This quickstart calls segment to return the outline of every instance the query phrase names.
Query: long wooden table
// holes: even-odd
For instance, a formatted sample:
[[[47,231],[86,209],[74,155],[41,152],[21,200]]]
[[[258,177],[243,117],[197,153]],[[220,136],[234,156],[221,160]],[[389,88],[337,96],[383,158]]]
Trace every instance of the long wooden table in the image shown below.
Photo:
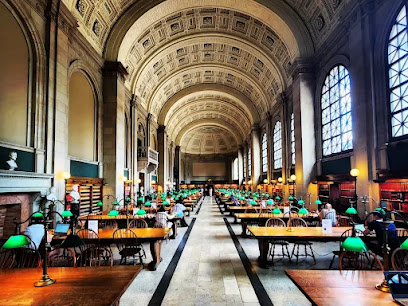
[[[379,271],[349,271],[327,270],[285,270],[287,275],[306,296],[313,305],[365,305],[369,306],[374,305],[397,305],[393,300],[391,294],[382,292],[374,288],[376,284],[381,283],[384,277],[383,272]]]
[[[80,217],[79,219],[84,221],[91,220],[113,220],[117,222],[118,226],[118,228],[127,228],[127,221],[131,222],[132,220],[136,220],[141,219],[149,221],[153,220],[156,216],[155,214],[147,214],[142,216],[134,215],[130,215],[129,218],[126,218],[126,215],[120,215],[113,217],[106,215],[93,215],[84,217]],[[175,239],[177,235],[177,222],[175,222],[181,219],[181,218],[175,215],[168,215],[168,221],[172,223],[172,235],[168,237],[171,239]],[[147,222],[148,224],[152,222]],[[150,226],[154,226],[152,225],[150,224]]]
[[[170,230],[169,228],[136,228],[131,230],[135,232],[135,233],[140,243],[150,242],[150,250],[153,260],[148,264],[149,270],[155,271],[161,260],[161,247],[162,241],[167,238]],[[114,243],[113,235],[114,229],[99,229],[98,234],[100,243],[105,245],[109,245]],[[65,239],[65,237],[54,237],[53,240],[55,242],[62,242],[61,240]]]
[[[143,267],[137,266],[88,267],[74,268],[49,268],[48,272],[51,278],[55,279],[56,283],[50,286],[44,287],[34,287],[34,282],[39,280],[42,275],[42,269],[12,269],[0,271],[0,286],[2,290],[0,297],[0,305],[87,305],[103,306],[104,305],[117,305],[120,298]]]
[[[323,233],[322,227],[294,227],[292,231],[288,231],[288,227],[248,227],[248,230],[254,235],[258,242],[260,252],[259,263],[262,268],[267,268],[267,258],[269,250],[269,241],[272,240],[299,241],[320,241],[324,242],[331,241],[339,241],[343,239],[341,236],[343,232],[351,228],[352,227],[333,227],[331,233]]]
[[[257,224],[262,225],[264,226],[267,220],[271,218],[279,218],[283,220],[287,225],[289,218],[289,217],[283,214],[261,213],[238,213],[240,214],[235,214],[235,218],[241,220],[242,232],[242,237],[247,237],[247,233],[246,235],[248,224],[252,222],[256,222]],[[310,214],[301,218],[310,224],[311,223],[319,221],[319,218],[317,214]],[[298,214],[293,215],[292,213],[292,217],[297,215]]]

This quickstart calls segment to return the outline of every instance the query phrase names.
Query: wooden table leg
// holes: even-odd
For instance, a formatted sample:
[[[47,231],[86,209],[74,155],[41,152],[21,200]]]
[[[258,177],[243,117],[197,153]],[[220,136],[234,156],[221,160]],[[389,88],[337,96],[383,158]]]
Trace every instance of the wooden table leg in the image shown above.
[[[231,212],[230,214],[234,217],[234,224],[237,224],[238,222],[237,218],[235,213]]]
[[[161,260],[161,247],[162,241],[160,240],[156,240],[158,241],[151,241],[150,244],[150,250],[153,260],[148,264],[148,268],[153,271],[155,271]]]
[[[242,220],[241,221],[242,228],[242,232],[241,236],[245,238],[247,237],[246,231],[247,229],[247,222]]]
[[[172,239],[176,239],[177,233],[177,221],[173,220],[172,223],[172,235],[168,238]]]
[[[258,239],[258,243],[260,252],[260,256],[259,259],[258,257],[259,265],[261,268],[268,269],[267,261],[269,249],[269,243],[267,239]]]

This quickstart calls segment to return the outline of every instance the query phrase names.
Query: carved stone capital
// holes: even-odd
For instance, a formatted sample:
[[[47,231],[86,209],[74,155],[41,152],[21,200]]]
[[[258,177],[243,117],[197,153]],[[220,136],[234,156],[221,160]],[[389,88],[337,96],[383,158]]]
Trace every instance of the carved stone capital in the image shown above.
[[[116,75],[123,79],[124,81],[128,75],[128,73],[126,69],[122,64],[121,62],[105,62],[103,69],[103,72],[104,76],[114,76]]]
[[[299,74],[313,74],[314,72],[314,66],[311,58],[297,58],[292,65],[290,73],[293,79],[297,78]]]

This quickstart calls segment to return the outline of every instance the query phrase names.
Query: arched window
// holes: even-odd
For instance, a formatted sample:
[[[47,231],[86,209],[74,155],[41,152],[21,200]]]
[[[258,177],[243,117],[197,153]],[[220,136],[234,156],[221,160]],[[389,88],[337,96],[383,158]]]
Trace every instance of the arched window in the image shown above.
[[[267,152],[268,148],[267,141],[267,137],[266,132],[265,132],[262,137],[262,172],[265,173],[268,171],[268,156]]]
[[[397,17],[389,38],[388,51],[389,75],[390,100],[391,118],[391,131],[392,137],[400,137],[408,134],[408,51],[407,28],[407,10],[406,5],[404,5]]]
[[[243,172],[244,172],[243,174],[243,178],[246,179],[247,175],[247,156],[244,155],[243,160],[243,169],[244,167]]]
[[[274,154],[274,169],[281,169],[282,167],[282,131],[281,122],[277,121],[274,128],[274,139],[273,137],[274,142],[273,146]]]
[[[295,136],[294,119],[294,113],[292,113],[291,116],[291,158],[292,166],[296,165],[295,164],[296,159],[295,156]]]
[[[251,145],[250,147],[249,145],[247,154],[248,160],[248,178],[250,179],[252,175],[252,162],[251,149]]]
[[[233,164],[233,180],[239,180],[239,171],[238,158],[235,158]]]
[[[322,113],[322,128],[323,150],[323,156],[328,156],[353,149],[352,125],[350,83],[350,78],[348,70],[343,65],[338,65],[332,69],[326,77],[322,91],[321,103]]]

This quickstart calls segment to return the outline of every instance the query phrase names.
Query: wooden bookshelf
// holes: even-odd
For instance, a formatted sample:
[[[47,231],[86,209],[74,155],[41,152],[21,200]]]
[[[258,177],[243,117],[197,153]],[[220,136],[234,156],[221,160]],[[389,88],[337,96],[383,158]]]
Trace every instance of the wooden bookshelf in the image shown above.
[[[394,210],[399,212],[408,213],[408,181],[401,179],[393,179],[379,184],[380,192],[380,200],[387,202],[387,210]]]
[[[93,213],[101,212],[102,208],[96,205],[98,202],[102,201],[103,193],[103,179],[89,178],[72,177],[66,181],[65,195],[69,195],[72,190],[73,185],[79,185],[80,203],[79,208],[80,216],[87,215]]]

